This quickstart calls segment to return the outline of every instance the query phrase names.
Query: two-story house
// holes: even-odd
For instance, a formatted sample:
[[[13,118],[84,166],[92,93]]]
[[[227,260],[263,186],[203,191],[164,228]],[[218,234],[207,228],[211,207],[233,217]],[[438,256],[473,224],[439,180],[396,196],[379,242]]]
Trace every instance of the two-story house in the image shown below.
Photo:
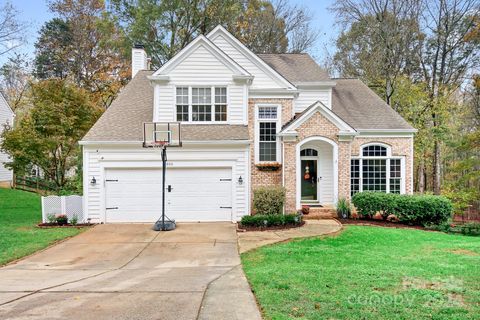
[[[415,129],[358,79],[333,79],[306,54],[255,54],[219,25],[206,36],[200,35],[157,71],[148,71],[148,59],[142,47],[135,47],[132,53],[132,68],[133,78],[81,142],[83,155],[85,214],[93,222],[154,222],[161,214],[161,161],[159,149],[143,149],[143,122],[181,122],[182,148],[168,148],[167,183],[170,187],[166,199],[167,216],[178,221],[236,221],[252,212],[253,189],[261,186],[280,185],[287,189],[285,212],[294,212],[304,204],[334,206],[339,198],[350,198],[353,193],[365,190],[402,193],[412,193],[413,139]]]

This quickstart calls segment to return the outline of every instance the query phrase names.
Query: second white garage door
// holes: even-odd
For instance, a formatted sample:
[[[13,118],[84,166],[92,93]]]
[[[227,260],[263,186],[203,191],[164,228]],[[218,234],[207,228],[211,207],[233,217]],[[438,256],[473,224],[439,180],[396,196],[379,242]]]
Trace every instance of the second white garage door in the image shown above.
[[[166,190],[166,212],[169,217],[178,221],[230,221],[232,212],[232,174],[230,168],[167,168],[166,187],[171,186],[170,191]],[[162,198],[161,185],[162,171],[158,169],[106,169],[105,190],[106,222],[155,222],[161,215]]]

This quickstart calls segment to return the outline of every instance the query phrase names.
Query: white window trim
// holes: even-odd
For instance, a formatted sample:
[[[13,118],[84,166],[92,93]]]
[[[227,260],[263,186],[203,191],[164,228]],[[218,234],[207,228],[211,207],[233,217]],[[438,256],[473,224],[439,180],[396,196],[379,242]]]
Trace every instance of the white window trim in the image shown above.
[[[352,156],[350,160],[359,160],[359,192],[363,192],[363,159],[368,160],[372,159],[381,160],[383,159],[386,160],[386,175],[387,179],[386,184],[386,193],[390,193],[390,160],[400,159],[401,170],[400,189],[400,194],[406,194],[406,156],[391,156],[391,147],[388,145],[380,143],[368,143],[360,147],[360,151],[359,156]],[[363,156],[363,148],[372,145],[379,145],[383,146],[387,148],[387,156]],[[351,188],[351,172],[349,182]]]
[[[173,108],[173,115],[174,121],[177,121],[177,111],[176,109],[177,103],[176,96],[177,88],[188,88],[188,121],[181,121],[182,124],[225,124],[229,123],[230,115],[230,104],[229,85],[177,85],[173,87],[174,98],[173,96],[174,103]],[[193,109],[192,104],[192,88],[211,88],[211,121],[192,121],[192,113]],[[215,88],[221,88],[226,88],[226,99],[227,113],[227,117],[226,121],[215,121]]]
[[[260,129],[259,122],[276,122],[276,126],[277,134],[281,131],[281,126],[282,106],[279,104],[256,104],[254,110],[254,120],[255,118],[254,125],[254,139],[255,143],[254,146],[255,164],[267,163],[272,161],[260,161],[259,158],[260,147],[259,149],[260,141],[259,139],[260,135]],[[258,117],[259,107],[275,107],[277,110],[277,120],[271,119],[273,120],[265,119],[259,119]],[[281,155],[281,149],[280,140],[277,135],[276,142],[276,161],[274,162],[280,163],[282,162]]]
[[[361,157],[363,157],[363,149],[370,146],[381,146],[386,148],[387,156],[385,157],[391,157],[392,153],[391,152],[391,146],[387,144],[379,142],[370,142],[372,143],[367,143],[360,146],[359,155]],[[380,157],[374,157],[377,158],[382,158]]]

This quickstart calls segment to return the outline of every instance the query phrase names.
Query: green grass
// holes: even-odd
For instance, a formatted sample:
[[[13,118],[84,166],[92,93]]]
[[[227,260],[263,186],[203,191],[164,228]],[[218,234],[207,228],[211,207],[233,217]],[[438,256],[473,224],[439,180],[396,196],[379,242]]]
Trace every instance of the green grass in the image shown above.
[[[60,228],[44,229],[36,228],[36,224],[41,223],[41,203],[40,196],[36,194],[22,191],[0,188],[0,265],[4,264],[44,248],[56,241],[75,235],[82,231],[81,229],[71,228]]]
[[[332,237],[304,239],[260,248],[242,255],[242,264],[266,319],[479,319],[480,311],[480,238],[408,229],[394,229],[375,227],[349,226],[338,236]]]

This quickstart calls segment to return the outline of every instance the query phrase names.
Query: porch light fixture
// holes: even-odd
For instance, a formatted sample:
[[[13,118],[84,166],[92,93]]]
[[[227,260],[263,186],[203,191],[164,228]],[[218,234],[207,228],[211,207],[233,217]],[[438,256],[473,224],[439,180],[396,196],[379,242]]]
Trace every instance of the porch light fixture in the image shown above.
[[[96,180],[94,176],[93,176],[90,182],[90,183],[92,186],[96,185]]]
[[[238,179],[238,184],[241,185],[243,184],[243,179],[241,175]]]

